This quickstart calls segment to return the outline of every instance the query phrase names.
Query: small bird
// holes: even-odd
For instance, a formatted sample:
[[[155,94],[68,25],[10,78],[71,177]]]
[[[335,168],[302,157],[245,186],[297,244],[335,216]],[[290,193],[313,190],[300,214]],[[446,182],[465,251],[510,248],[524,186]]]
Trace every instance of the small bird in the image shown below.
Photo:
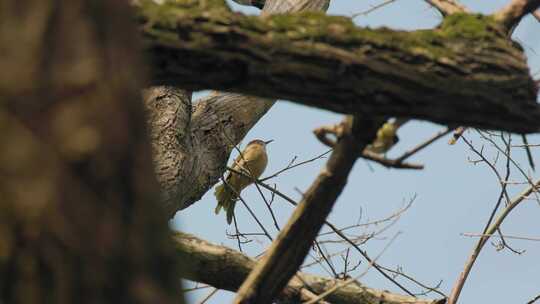
[[[246,147],[235,160],[232,166],[234,170],[244,173],[252,177],[243,176],[237,173],[230,171],[225,179],[224,183],[216,187],[215,191],[215,195],[218,203],[215,209],[215,213],[218,214],[222,207],[226,212],[227,223],[231,224],[233,218],[235,205],[237,199],[240,192],[248,186],[253,183],[253,179],[259,178],[267,166],[268,159],[265,146],[274,140],[265,141],[257,139],[248,143]]]
[[[383,154],[390,150],[399,140],[397,134],[397,130],[407,121],[403,119],[395,119],[397,120],[385,122],[377,132],[375,140],[369,145],[364,149],[370,152],[379,154]]]

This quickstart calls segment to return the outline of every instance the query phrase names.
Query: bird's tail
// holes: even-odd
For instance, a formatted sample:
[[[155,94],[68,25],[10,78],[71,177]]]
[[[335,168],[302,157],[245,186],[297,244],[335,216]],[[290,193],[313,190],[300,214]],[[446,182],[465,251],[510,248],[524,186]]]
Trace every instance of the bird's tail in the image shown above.
[[[224,184],[220,184],[222,185],[217,186],[214,193],[216,197],[218,203],[215,209],[215,213],[218,214],[222,207],[226,212],[227,223],[231,225],[234,213],[236,196],[230,188]]]

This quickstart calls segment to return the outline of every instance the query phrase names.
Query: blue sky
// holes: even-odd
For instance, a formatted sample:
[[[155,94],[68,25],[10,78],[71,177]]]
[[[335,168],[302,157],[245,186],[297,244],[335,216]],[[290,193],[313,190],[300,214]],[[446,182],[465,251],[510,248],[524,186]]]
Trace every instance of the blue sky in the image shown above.
[[[478,157],[461,141],[456,146],[449,146],[446,137],[413,157],[410,161],[426,164],[423,171],[404,171],[384,168],[360,159],[350,176],[346,189],[339,198],[329,220],[339,227],[356,223],[360,215],[363,222],[379,219],[394,213],[415,196],[414,202],[398,221],[383,233],[362,247],[375,257],[396,233],[401,233],[377,261],[388,268],[402,267],[404,272],[429,285],[434,285],[442,279],[441,290],[448,294],[477,240],[459,235],[465,232],[481,232],[499,194],[499,182],[485,164],[474,164],[469,161]],[[519,256],[506,250],[498,251],[489,244],[484,248],[463,291],[460,303],[524,303],[540,293],[540,242],[511,240],[511,246],[527,251]],[[327,149],[312,136],[313,128],[339,122],[342,116],[280,100],[249,133],[243,143],[256,138],[276,140],[268,148],[270,158],[266,173],[272,173],[284,167],[296,155],[300,161],[321,153]],[[355,22],[361,26],[377,27],[384,26],[408,30],[434,27],[440,20],[438,13],[423,1],[399,0],[366,16],[356,17]],[[227,225],[223,214],[216,216],[213,212],[216,202],[210,190],[197,204],[177,214],[172,223],[173,227],[198,236],[214,243],[236,248],[236,242],[226,237],[225,231],[233,232],[233,227]],[[532,200],[523,203],[509,216],[503,226],[504,234],[540,238],[540,205]],[[298,189],[306,190],[323,165],[325,160],[318,160],[285,173],[272,180],[282,192],[299,199]],[[540,71],[540,23],[528,16],[515,32],[515,37],[524,44],[533,74]],[[413,121],[399,130],[400,142],[388,155],[397,156],[444,127],[424,121]],[[348,16],[368,9],[382,1],[356,1],[334,0],[328,13]],[[243,192],[243,196],[263,222],[266,228],[275,234],[271,220],[256,189],[250,186]],[[360,281],[370,287],[398,292],[394,286],[372,269]],[[478,1],[461,1],[474,11],[488,13],[502,7],[507,1]],[[241,230],[247,232],[259,231],[256,224],[241,205],[236,208]],[[496,156],[495,150],[472,130],[465,134],[479,149],[484,144],[484,151],[491,160]],[[285,223],[292,210],[286,202],[276,199],[273,205],[280,225]],[[259,237],[255,241],[245,246],[246,253],[253,256],[258,254],[269,244],[266,239]],[[534,178],[539,175],[529,169],[522,148],[513,148],[514,159]],[[232,293],[221,291],[206,303],[228,303],[234,297]],[[189,303],[197,303],[210,289],[199,292],[189,292]],[[513,185],[508,187],[511,195],[520,192],[527,185]],[[328,276],[324,268],[314,267],[306,272]],[[367,233],[379,230],[382,226],[371,226],[359,231]],[[514,167],[511,179],[517,181],[524,180]],[[540,144],[540,136],[529,136],[529,144]],[[339,245],[328,245],[328,251],[333,252],[343,247]],[[353,275],[363,272],[367,264],[365,260]],[[533,154],[540,166],[540,152],[534,147]],[[520,136],[512,136],[513,143],[521,144]],[[341,258],[335,258],[335,263],[339,271]],[[241,8],[245,12],[256,13],[258,10]],[[412,291],[419,291],[413,285],[405,283]]]

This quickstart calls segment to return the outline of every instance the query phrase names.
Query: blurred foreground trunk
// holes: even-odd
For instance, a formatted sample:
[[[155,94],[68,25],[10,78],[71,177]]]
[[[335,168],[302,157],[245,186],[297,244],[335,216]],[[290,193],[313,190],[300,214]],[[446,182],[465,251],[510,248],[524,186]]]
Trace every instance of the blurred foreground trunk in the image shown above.
[[[157,204],[157,184],[154,177],[144,115],[139,93],[142,82],[137,71],[140,67],[138,48],[127,1],[83,0],[58,1],[52,0],[6,0],[0,2],[0,276],[0,303],[172,303],[175,290],[179,290],[178,276],[173,263],[169,231],[165,214]]]

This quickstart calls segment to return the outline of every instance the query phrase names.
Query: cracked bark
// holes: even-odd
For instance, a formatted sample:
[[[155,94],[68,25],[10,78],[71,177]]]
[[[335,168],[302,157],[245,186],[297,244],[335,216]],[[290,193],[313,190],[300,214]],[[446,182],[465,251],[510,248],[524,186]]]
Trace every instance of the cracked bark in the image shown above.
[[[199,200],[205,192],[215,184],[226,169],[226,162],[232,149],[269,108],[274,103],[269,100],[262,102],[253,97],[229,93],[225,94],[213,95],[197,103],[192,108],[190,95],[184,91],[170,87],[156,87],[145,91],[145,103],[149,118],[149,123],[153,149],[153,156],[156,174],[162,190],[162,199],[169,216]]]
[[[255,124],[274,104],[276,100],[239,94],[215,92],[192,105],[190,94],[178,88],[167,86],[159,86],[147,90],[145,94],[145,105],[150,117],[149,122],[153,146],[153,152],[158,180],[162,189],[162,197],[169,216],[173,216],[176,211],[184,209],[196,202],[216,183],[225,171],[228,158],[234,146],[238,144]],[[327,10],[329,0],[301,0],[295,1],[273,0],[264,2],[263,14],[267,15],[287,12]]]

